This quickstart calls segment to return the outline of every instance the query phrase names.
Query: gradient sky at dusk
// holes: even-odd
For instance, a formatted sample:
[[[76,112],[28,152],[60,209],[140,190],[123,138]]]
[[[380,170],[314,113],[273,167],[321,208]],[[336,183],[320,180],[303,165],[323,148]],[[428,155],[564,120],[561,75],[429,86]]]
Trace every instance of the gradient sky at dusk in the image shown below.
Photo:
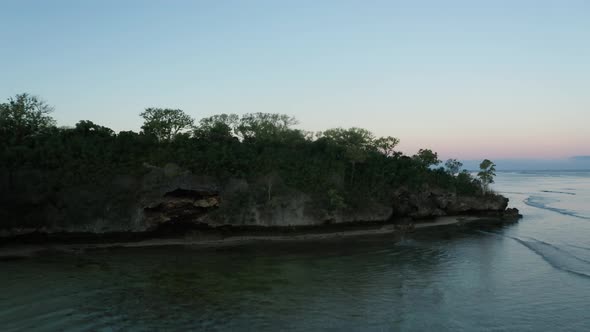
[[[54,115],[60,125],[72,125],[83,118],[120,130],[138,130],[141,124],[138,114],[148,106],[181,108],[196,118],[219,113],[272,112],[292,114],[300,120],[300,127],[309,130],[356,126],[369,129],[377,134],[400,137],[404,152],[413,153],[420,147],[432,148],[444,157],[476,158],[556,158],[590,154],[590,27],[590,1],[276,1],[73,1],[0,0],[0,99],[26,91],[41,96],[56,108]]]

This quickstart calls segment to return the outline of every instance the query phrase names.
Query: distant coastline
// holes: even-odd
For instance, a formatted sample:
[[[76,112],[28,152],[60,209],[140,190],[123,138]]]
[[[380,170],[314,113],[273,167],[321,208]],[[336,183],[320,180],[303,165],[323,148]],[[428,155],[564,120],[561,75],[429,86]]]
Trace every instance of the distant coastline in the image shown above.
[[[497,171],[501,172],[520,171],[526,171],[530,172],[539,171],[570,172],[579,171],[590,171],[590,156],[575,156],[575,157],[556,159],[521,159],[517,158],[509,159],[496,159],[494,160],[497,166]],[[475,160],[463,160],[464,167],[469,170],[477,170],[479,161]]]

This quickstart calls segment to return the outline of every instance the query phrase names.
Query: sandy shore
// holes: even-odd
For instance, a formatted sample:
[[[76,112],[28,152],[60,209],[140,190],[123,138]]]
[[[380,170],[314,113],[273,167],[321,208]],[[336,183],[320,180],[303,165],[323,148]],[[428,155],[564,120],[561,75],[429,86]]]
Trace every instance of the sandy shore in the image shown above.
[[[361,236],[396,234],[404,233],[393,225],[384,225],[384,226],[353,230],[283,235],[239,235],[220,238],[211,238],[195,236],[188,236],[180,238],[168,238],[143,240],[132,242],[119,242],[95,244],[60,244],[26,245],[14,245],[0,248],[0,259],[21,258],[31,257],[41,253],[52,252],[73,253],[80,253],[88,250],[106,248],[125,247],[130,248],[164,246],[227,246],[264,241],[270,242],[277,241],[307,241],[332,239]],[[483,219],[476,217],[461,216],[457,217],[440,217],[433,221],[416,223],[413,229],[420,229],[443,226],[458,225]]]

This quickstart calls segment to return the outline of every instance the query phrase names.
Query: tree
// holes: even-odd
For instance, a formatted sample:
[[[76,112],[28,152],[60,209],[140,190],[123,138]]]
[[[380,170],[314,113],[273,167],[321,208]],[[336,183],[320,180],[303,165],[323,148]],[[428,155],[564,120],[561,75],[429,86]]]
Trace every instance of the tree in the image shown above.
[[[179,109],[148,108],[139,115],[144,118],[144,123],[141,128],[145,134],[155,136],[159,141],[172,140],[176,135],[185,131],[191,128],[194,122],[192,118],[181,110]]]
[[[379,138],[374,141],[374,144],[378,151],[389,157],[394,156],[396,153],[395,149],[397,145],[398,145],[400,141],[398,138],[394,138],[394,137],[389,136],[387,137],[383,137]]]
[[[440,164],[441,162],[438,158],[438,157],[437,153],[429,149],[420,149],[417,154],[413,156],[413,159],[417,161],[425,168],[429,168],[436,165]]]
[[[463,165],[461,162],[456,159],[448,159],[445,164],[445,167],[450,175],[455,176],[459,173],[461,168]]]
[[[25,138],[36,135],[50,128],[55,126],[55,120],[49,114],[53,111],[52,107],[37,97],[25,93],[16,95],[14,98],[9,98],[7,103],[0,104],[0,135],[2,135],[4,140],[9,140],[19,145]]]
[[[240,119],[238,115],[234,114],[221,114],[201,119],[199,122],[199,126],[195,128],[194,135],[199,138],[207,138],[211,139],[230,138],[237,134],[236,131]]]
[[[488,192],[490,184],[494,183],[494,178],[496,174],[495,164],[491,161],[485,158],[480,164],[480,172],[478,172],[478,176],[481,182],[482,190],[484,194]]]
[[[8,188],[13,188],[13,182],[14,174],[19,165],[23,164],[27,159],[31,152],[30,147],[26,144],[29,139],[46,132],[55,127],[55,121],[49,114],[53,111],[52,107],[37,97],[24,93],[8,99],[8,102],[0,104],[0,168],[6,167],[8,176]]]
[[[354,176],[357,163],[364,162],[367,157],[367,150],[372,147],[375,139],[373,134],[368,130],[361,128],[354,127],[348,129],[338,128],[330,129],[323,132],[323,137],[343,147],[344,147],[346,156],[351,164],[350,184],[354,183]]]
[[[115,134],[113,130],[107,127],[101,126],[96,124],[91,121],[87,120],[80,120],[75,126],[75,131],[81,133],[85,135],[89,135],[90,134],[100,136],[108,136],[106,137],[112,136]]]
[[[295,125],[299,122],[295,118],[284,114],[266,113],[251,113],[247,114],[244,114],[240,119],[235,131],[243,139],[250,139],[254,138],[261,139],[274,139],[279,138],[280,134],[289,131],[291,126]]]
[[[462,170],[455,178],[455,183],[457,192],[461,194],[476,195],[480,191],[481,185],[479,180],[474,178],[470,173],[470,172],[466,170]]]
[[[334,142],[339,145],[346,146],[352,146],[364,149],[366,149],[372,145],[375,139],[373,133],[368,130],[361,128],[353,127],[348,129],[341,128],[337,128],[329,129],[323,132],[321,136]]]

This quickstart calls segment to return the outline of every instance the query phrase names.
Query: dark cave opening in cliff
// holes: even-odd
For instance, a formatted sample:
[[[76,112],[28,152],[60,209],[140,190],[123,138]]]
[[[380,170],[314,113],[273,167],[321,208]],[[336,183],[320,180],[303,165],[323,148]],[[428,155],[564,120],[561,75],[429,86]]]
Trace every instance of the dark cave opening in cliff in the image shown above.
[[[146,216],[153,218],[161,219],[166,221],[158,223],[156,227],[150,231],[159,235],[170,236],[188,233],[192,231],[206,229],[210,228],[207,224],[199,221],[200,218],[218,207],[219,201],[219,196],[217,192],[191,190],[178,188],[172,191],[166,192],[163,196],[163,200],[158,204],[154,206],[144,208]]]
[[[205,223],[198,222],[197,220],[208,212],[211,209],[202,207],[197,207],[189,202],[179,204],[161,203],[156,206],[144,209],[147,216],[157,216],[168,220],[160,223],[150,231],[161,236],[169,236],[185,234],[192,231],[209,228],[209,226]]]
[[[199,200],[208,198],[218,196],[218,193],[209,191],[190,190],[178,188],[174,190],[166,193],[165,192],[164,197],[169,198],[183,198]]]

